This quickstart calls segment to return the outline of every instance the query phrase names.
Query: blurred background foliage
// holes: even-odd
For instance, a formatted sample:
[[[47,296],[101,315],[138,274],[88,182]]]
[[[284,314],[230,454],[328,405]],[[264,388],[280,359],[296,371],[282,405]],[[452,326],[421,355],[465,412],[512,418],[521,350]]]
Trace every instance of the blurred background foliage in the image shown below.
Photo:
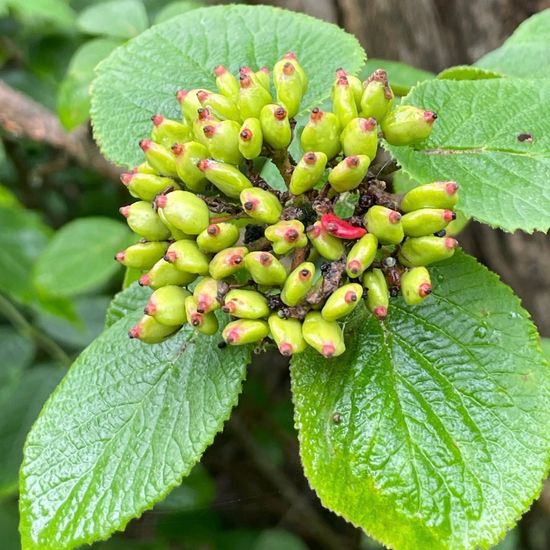
[[[0,539],[3,550],[20,549],[17,527],[17,479],[24,438],[45,400],[57,384],[75,356],[102,331],[107,304],[123,283],[124,272],[111,258],[131,240],[130,234],[117,211],[128,199],[118,180],[119,170],[102,159],[94,145],[89,124],[89,89],[95,66],[115,48],[152,25],[206,4],[198,1],[138,0],[0,0]],[[286,363],[274,356],[253,365],[236,414],[184,483],[152,510],[130,524],[125,532],[93,547],[107,550],[252,549],[256,550],[351,549],[377,549],[381,547],[348,524],[322,508],[302,475],[293,423]],[[520,10],[511,11],[512,1],[490,0],[475,3],[435,0],[417,3],[388,0],[290,0],[271,3],[303,11],[341,24],[360,38],[369,54],[407,62],[434,72],[449,65],[468,62],[500,44],[521,19],[546,6],[546,2],[523,2]],[[550,492],[545,491],[537,504],[499,546],[499,550],[544,550],[550,548]],[[498,265],[499,259],[484,250],[496,237],[485,233],[482,239],[470,229],[465,242],[486,263],[503,274],[528,303],[539,303],[536,293]],[[430,75],[400,64],[390,65],[392,80],[406,86]],[[532,311],[544,334],[549,334],[548,308]],[[534,236],[523,246],[540,252],[548,243]],[[392,41],[384,38],[382,30],[394,23],[396,30]],[[547,293],[549,273],[538,285]],[[436,27],[422,29],[430,15]],[[478,28],[466,32],[468,21]]]

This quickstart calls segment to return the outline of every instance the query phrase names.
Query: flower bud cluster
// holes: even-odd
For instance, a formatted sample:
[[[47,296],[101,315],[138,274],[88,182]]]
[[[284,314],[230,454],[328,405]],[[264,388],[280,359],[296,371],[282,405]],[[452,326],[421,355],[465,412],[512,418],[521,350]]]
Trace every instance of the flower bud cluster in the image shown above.
[[[183,119],[173,121],[159,114],[152,117],[153,127],[150,138],[140,141],[146,162],[120,178],[137,201],[119,210],[140,240],[115,256],[122,265],[143,271],[139,283],[154,290],[145,308],[145,316],[130,330],[130,336],[150,344],[163,341],[188,323],[207,336],[219,331],[219,309],[231,317],[221,332],[226,345],[274,343],[284,356],[300,353],[310,346],[327,358],[343,354],[345,346],[341,323],[363,300],[373,315],[382,321],[387,315],[391,297],[400,293],[407,304],[418,304],[432,293],[430,275],[426,266],[450,257],[458,243],[444,232],[453,219],[458,187],[455,182],[436,182],[414,188],[403,196],[389,193],[373,168],[381,137],[396,145],[414,145],[428,138],[437,115],[412,106],[393,106],[393,95],[384,70],[377,70],[364,82],[338,68],[332,88],[332,111],[313,108],[300,136],[295,136],[295,119],[308,86],[308,78],[293,52],[287,54],[270,70],[242,67],[238,79],[221,65],[214,70],[217,92],[204,89],[180,90],[177,94]],[[260,157],[273,160],[287,183],[288,191],[275,191],[263,180],[254,161]],[[335,209],[343,193],[356,194],[356,209],[344,220]],[[299,139],[303,156],[293,159],[288,151],[292,141]]]

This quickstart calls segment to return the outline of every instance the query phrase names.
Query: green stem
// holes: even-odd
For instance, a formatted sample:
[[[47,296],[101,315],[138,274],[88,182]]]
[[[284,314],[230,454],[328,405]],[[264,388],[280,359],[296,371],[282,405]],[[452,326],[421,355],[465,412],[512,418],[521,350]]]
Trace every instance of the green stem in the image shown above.
[[[0,311],[23,336],[33,341],[51,357],[68,367],[71,363],[71,359],[63,349],[52,339],[32,325],[17,309],[10,301],[0,294]]]

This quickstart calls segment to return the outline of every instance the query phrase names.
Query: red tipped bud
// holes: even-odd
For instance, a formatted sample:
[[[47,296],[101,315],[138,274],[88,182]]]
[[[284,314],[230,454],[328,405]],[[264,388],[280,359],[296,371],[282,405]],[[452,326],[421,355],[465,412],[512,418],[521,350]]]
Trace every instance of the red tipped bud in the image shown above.
[[[185,149],[185,145],[180,143],[176,143],[171,146],[171,151],[175,154],[173,155],[179,156],[184,153]]]
[[[115,260],[121,263],[123,263],[125,258],[125,252],[123,251],[119,252],[115,255]]]
[[[171,263],[175,263],[177,259],[177,254],[175,250],[171,250],[167,251],[164,257],[164,260],[167,262]]]
[[[141,276],[138,282],[140,286],[150,286],[151,282],[151,278],[149,274],[145,274]]]
[[[223,65],[219,65],[214,68],[214,75],[217,77],[221,76],[228,71],[227,70]]]
[[[387,316],[388,311],[387,307],[381,306],[379,307],[374,308],[373,313],[376,318],[380,320],[384,320]]]
[[[323,117],[324,113],[320,108],[316,107],[314,107],[311,112],[310,119],[311,121],[315,121],[315,122],[319,121]]]
[[[203,120],[207,120],[210,116],[211,114],[209,109],[204,107],[202,108],[197,109],[198,120],[203,121]]]
[[[458,241],[455,239],[451,237],[446,237],[444,243],[445,241],[445,247],[450,250],[454,249],[458,247]]]
[[[361,129],[365,132],[369,132],[376,128],[377,122],[375,118],[369,117],[371,118],[365,119],[361,119],[360,126]]]
[[[398,223],[401,219],[401,214],[398,212],[393,210],[389,213],[388,218],[390,222],[390,223],[394,224]]]
[[[156,196],[154,203],[156,209],[162,208],[161,209],[165,208],[168,201],[168,199],[166,195],[160,195]]]
[[[291,228],[286,231],[284,235],[284,239],[289,242],[295,242],[301,234],[295,229]]]
[[[198,169],[204,172],[205,171],[210,167],[211,161],[208,159],[201,159],[197,164]]]
[[[317,160],[317,157],[315,153],[313,152],[307,152],[303,157],[304,162],[311,165],[315,164]]]
[[[321,354],[326,358],[330,358],[334,356],[336,349],[333,343],[325,343],[322,347]]]
[[[426,121],[427,122],[431,124],[437,119],[437,115],[435,112],[431,111],[425,111],[423,116]]]
[[[449,222],[456,219],[456,213],[451,210],[444,210],[443,215],[443,219],[447,222]]]
[[[362,272],[362,268],[361,263],[359,260],[350,260],[352,261],[348,262],[347,268],[349,272],[353,275],[358,275]]]
[[[219,234],[221,230],[217,224],[210,224],[207,229],[207,233],[212,236],[215,236]]]
[[[279,347],[279,351],[282,355],[287,357],[292,355],[293,353],[293,345],[287,342],[283,342]]]
[[[286,110],[282,107],[277,107],[273,112],[274,117],[278,120],[283,120],[286,118],[287,114]]]
[[[299,278],[300,280],[305,281],[311,278],[312,274],[312,272],[308,269],[302,269],[299,273]]]
[[[265,266],[270,266],[273,261],[273,256],[270,254],[266,253],[259,255],[259,260],[262,265]]]
[[[208,138],[212,138],[216,132],[216,128],[215,127],[211,125],[208,125],[204,127],[203,130],[204,135]]]
[[[146,151],[151,147],[152,141],[149,139],[141,139],[139,143],[140,148],[145,152]]]
[[[187,96],[188,92],[187,90],[181,89],[183,90],[178,90],[176,93],[176,97],[178,101],[179,102],[181,103],[185,98]]]
[[[266,74],[269,74],[269,68],[266,66],[264,66],[260,68],[259,71]]]
[[[297,60],[297,56],[296,56],[295,52],[291,51],[288,51],[283,57],[284,59]]]
[[[128,333],[130,339],[138,339],[140,336],[140,326],[138,325],[136,325],[130,329]]]
[[[459,187],[457,183],[455,182],[447,182],[445,186],[446,190],[449,195],[454,195],[457,191]]]
[[[252,85],[252,81],[250,77],[249,76],[245,76],[241,74],[240,79],[240,84],[241,88],[247,88],[251,86]]]
[[[344,297],[344,301],[348,304],[352,303],[357,301],[357,293],[351,290],[347,292],[346,293]]]
[[[128,186],[130,183],[133,177],[133,173],[127,172],[123,173],[122,173],[120,177],[121,182],[126,186]]]
[[[120,214],[124,216],[126,218],[128,218],[130,214],[130,206],[128,205],[120,208],[119,209]]]
[[[420,297],[424,298],[432,293],[432,287],[430,283],[422,283],[419,287],[418,293],[419,292]]]
[[[347,77],[347,73],[344,68],[339,67],[341,68],[336,69],[335,73],[337,78],[346,77]]]
[[[159,114],[156,114],[151,117],[151,119],[152,121],[155,126],[160,126],[163,122],[164,121],[164,117],[163,116]]]
[[[246,141],[250,141],[253,137],[253,134],[251,130],[247,128],[245,128],[240,132],[240,136],[242,140]]]
[[[283,73],[288,76],[293,74],[295,72],[295,68],[293,64],[289,62],[288,62],[284,64],[283,69]]]
[[[345,159],[345,161],[347,166],[351,168],[354,168],[360,165],[360,159],[356,156],[350,156]]]
[[[196,95],[198,99],[201,104],[205,102],[208,98],[210,94],[207,91],[203,90],[199,90],[196,94]]]

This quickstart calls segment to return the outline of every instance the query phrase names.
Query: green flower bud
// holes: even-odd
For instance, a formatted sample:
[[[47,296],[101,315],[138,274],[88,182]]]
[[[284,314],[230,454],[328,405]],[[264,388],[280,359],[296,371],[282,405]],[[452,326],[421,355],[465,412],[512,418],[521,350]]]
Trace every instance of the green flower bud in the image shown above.
[[[319,312],[311,312],[306,315],[302,328],[302,333],[306,342],[318,352],[326,358],[336,357],[344,353],[345,349],[345,345],[342,330],[336,321],[326,321]]]
[[[208,107],[211,113],[216,117],[222,120],[231,120],[238,123],[242,122],[239,110],[236,103],[228,97],[221,94],[212,93],[201,89],[197,94],[197,97],[202,107]]]
[[[326,231],[322,226],[320,221],[317,221],[307,233],[312,244],[318,253],[326,259],[333,261],[340,259],[344,252],[344,244],[339,238],[335,237]]]
[[[281,319],[277,314],[273,314],[268,317],[268,322],[270,333],[278,348],[282,356],[290,356],[304,351],[306,347],[306,343],[302,335],[302,323],[296,319]]]
[[[237,103],[239,99],[239,82],[236,77],[232,74],[222,65],[218,65],[214,70],[214,74],[216,78],[216,85],[220,93],[233,100],[233,102]]]
[[[352,119],[357,118],[358,114],[353,91],[346,77],[340,77],[336,82],[333,90],[332,101],[334,113],[338,119],[341,127],[345,127]]]
[[[175,156],[175,163],[178,176],[185,184],[187,188],[194,192],[203,192],[207,181],[202,171],[196,166],[200,161],[209,158],[209,152],[206,146],[201,143],[194,141],[190,141],[184,144],[177,143],[172,146],[172,151]]]
[[[370,159],[374,159],[377,153],[378,143],[378,139],[377,124],[374,118],[364,119],[366,118],[353,118],[346,126],[342,132],[340,138],[345,156],[356,155],[366,155]]]
[[[262,86],[259,82],[247,75],[241,75],[240,82],[239,106],[241,115],[243,119],[252,118],[259,118],[262,108],[266,105],[272,102],[272,98],[271,93]]]
[[[389,303],[389,292],[386,279],[382,270],[376,268],[365,273],[363,277],[363,285],[367,291],[367,295],[366,300],[368,309],[372,312],[374,316],[381,320],[385,319],[387,315]]]
[[[139,198],[145,201],[153,201],[158,194],[162,193],[168,189],[180,189],[180,186],[173,180],[169,178],[142,172],[136,172],[132,173],[126,172],[121,175],[121,182],[127,187],[130,194],[134,197]]]
[[[458,186],[456,182],[448,181],[446,182],[436,182],[422,185],[412,189],[404,195],[401,205],[402,212],[409,212],[424,208],[453,209],[459,199],[457,194]]]
[[[275,64],[273,72],[274,83],[277,94],[277,101],[285,107],[288,113],[288,117],[291,118],[297,115],[300,109],[300,105],[304,92],[302,74],[296,70],[296,65],[289,60],[283,59]]]
[[[260,120],[264,141],[275,150],[284,149],[290,144],[292,137],[292,132],[287,114],[285,108],[275,104],[268,104],[263,107],[260,113]]]
[[[370,158],[365,155],[353,155],[345,158],[332,169],[328,177],[328,181],[334,190],[341,193],[347,191],[357,188],[367,174],[370,163]]]
[[[144,310],[146,314],[152,317],[158,322],[164,325],[171,326],[180,326],[187,322],[187,318],[185,310],[185,299],[190,296],[190,292],[178,286],[165,286],[156,290],[150,297]]]
[[[268,252],[260,251],[252,252],[245,256],[244,261],[244,265],[249,272],[253,280],[259,285],[274,286],[280,286],[285,282],[287,275],[286,269],[283,265],[275,256]]]
[[[401,292],[406,303],[410,305],[416,305],[423,301],[432,291],[431,279],[428,270],[424,267],[414,267],[404,273],[401,277]]]
[[[261,222],[271,224],[275,223],[279,220],[282,210],[282,206],[276,196],[271,192],[258,188],[244,189],[240,194],[240,200],[244,210],[250,217]]]
[[[387,114],[392,106],[394,95],[389,85],[386,71],[378,68],[363,84],[364,90],[361,98],[360,111],[361,116],[367,118],[373,117],[380,123]]]
[[[197,96],[197,92],[206,91],[208,90],[193,89],[191,90],[179,90],[176,95],[176,97],[180,105],[184,117],[190,125],[196,120],[198,111],[202,106]]]
[[[209,263],[208,258],[198,247],[195,241],[188,240],[178,240],[170,245],[164,257],[165,261],[172,263],[179,269],[188,273],[203,274],[208,273],[208,269]]]
[[[308,85],[308,79],[306,74],[304,70],[299,63],[295,53],[293,52],[287,52],[280,61],[277,62],[276,66],[281,64],[281,69],[287,62],[292,64],[296,72],[300,77],[302,86],[303,94],[307,91]],[[275,65],[274,67],[274,74],[275,72]]]
[[[268,67],[264,66],[254,73],[255,80],[261,85],[268,91],[270,91],[270,76]]]
[[[148,164],[157,171],[157,173],[163,176],[174,177],[178,176],[176,169],[174,154],[163,146],[156,143],[149,139],[142,139],[139,144],[145,155]]]
[[[244,159],[239,149],[239,141],[240,125],[236,122],[232,120],[225,120],[212,125],[207,125],[202,128],[207,142],[208,149],[212,158],[219,161],[234,164],[239,164]]]
[[[245,247],[231,247],[219,252],[214,256],[209,265],[209,271],[211,276],[215,279],[220,280],[229,277],[244,267],[244,258],[248,253],[248,249]]]
[[[208,148],[208,139],[205,134],[204,129],[207,126],[212,126],[222,121],[214,116],[208,108],[202,107],[198,109],[197,118],[192,122],[193,133],[196,141]]]
[[[310,190],[317,184],[323,175],[327,161],[326,153],[309,151],[305,153],[294,169],[290,180],[289,189],[292,194],[298,195]]]
[[[145,161],[133,169],[133,173],[137,173],[150,174],[157,175],[156,171]]]
[[[401,220],[401,214],[394,210],[378,205],[371,206],[364,218],[364,224],[368,231],[376,236],[381,244],[399,244],[404,238],[404,232]]]
[[[349,85],[352,90],[356,106],[358,110],[360,109],[361,101],[363,94],[364,89],[361,80],[356,76],[348,74],[344,69],[341,68],[336,70],[336,78],[335,82],[333,86],[333,94],[336,84],[341,77],[346,77],[348,81]]]
[[[162,342],[168,337],[176,332],[181,327],[163,325],[151,316],[144,315],[138,323],[128,331],[129,337],[133,339],[138,339],[144,343],[150,344],[154,344]]]
[[[190,192],[180,190],[171,192],[165,195],[159,195],[154,202],[158,210],[171,225],[188,235],[197,235],[209,226],[209,213],[207,205],[201,198]]]
[[[335,321],[351,313],[359,303],[363,293],[363,288],[360,284],[354,283],[349,283],[340,287],[330,295],[321,311],[323,318],[328,321]]]
[[[368,233],[355,243],[347,255],[346,262],[346,271],[349,277],[352,278],[360,277],[372,264],[377,253],[378,241],[377,237],[373,233]]]
[[[256,118],[249,118],[244,121],[239,133],[238,144],[240,152],[246,159],[251,160],[257,158],[261,154],[263,143],[263,136],[260,121]]]
[[[177,269],[175,265],[167,262],[162,258],[152,266],[149,272],[141,276],[138,283],[142,286],[148,286],[156,290],[157,289],[168,285],[185,286],[196,280],[197,274],[187,273]]]
[[[302,248],[308,245],[308,241],[304,231],[304,226],[299,220],[290,220],[288,221],[281,221],[274,225],[267,227],[264,233],[266,238],[273,243],[273,249],[276,254],[283,255],[296,248]]]
[[[234,321],[227,324],[222,333],[222,336],[226,343],[230,345],[242,345],[254,343],[264,339],[269,333],[269,328],[267,322],[258,320],[241,319]]]
[[[206,313],[200,313],[197,309],[197,304],[194,296],[188,296],[185,301],[185,310],[188,322],[196,329],[200,332],[207,335],[213,335],[218,331],[219,323],[214,312]]]
[[[210,225],[197,236],[197,243],[200,249],[206,252],[210,252],[215,253],[232,246],[236,243],[240,236],[240,231],[236,226],[230,223],[216,223]]]
[[[309,121],[305,126],[301,135],[301,143],[303,151],[316,151],[323,152],[329,160],[335,157],[341,151],[340,137],[340,124],[335,114],[329,112],[325,112],[316,107],[312,109]]]
[[[403,216],[401,220],[405,235],[415,237],[426,236],[437,232],[445,228],[452,220],[456,219],[456,215],[452,210],[444,209],[425,208],[408,213]]]
[[[235,317],[249,319],[259,319],[269,315],[269,309],[267,299],[259,292],[252,290],[235,289],[228,292],[224,302],[223,311]]]
[[[386,141],[392,145],[412,145],[423,141],[428,138],[431,133],[433,124],[438,116],[433,111],[426,111],[410,105],[401,105],[388,114],[381,122],[381,127]]]
[[[115,258],[118,262],[127,267],[145,270],[149,269],[159,260],[163,257],[168,247],[168,242],[140,242],[130,246],[123,251],[116,254]]]
[[[292,307],[297,305],[304,300],[306,296],[313,286],[315,278],[315,265],[310,262],[304,262],[297,266],[289,275],[285,282],[280,295],[282,301],[287,305]]]
[[[195,299],[196,308],[199,313],[209,313],[220,308],[220,303],[218,300],[218,281],[210,277],[202,277],[193,290],[193,295]]]
[[[403,265],[408,267],[425,266],[450,258],[454,253],[459,243],[454,238],[450,237],[422,236],[424,237],[407,238],[401,246],[398,255],[398,259]]]
[[[180,122],[166,118],[160,114],[152,115],[153,129],[151,133],[151,138],[154,142],[159,144],[168,149],[175,143],[179,142],[183,143],[191,140],[193,135],[191,126],[189,124]]]
[[[165,240],[170,237],[170,231],[162,222],[160,218],[149,202],[144,201],[141,201],[119,208],[120,213],[125,217],[130,228],[136,233],[147,240],[154,241]]]
[[[229,197],[234,198],[238,198],[243,190],[253,186],[246,176],[240,172],[238,168],[230,164],[223,163],[208,159],[203,159],[198,164],[199,168],[210,182],[214,184],[220,191]]]

